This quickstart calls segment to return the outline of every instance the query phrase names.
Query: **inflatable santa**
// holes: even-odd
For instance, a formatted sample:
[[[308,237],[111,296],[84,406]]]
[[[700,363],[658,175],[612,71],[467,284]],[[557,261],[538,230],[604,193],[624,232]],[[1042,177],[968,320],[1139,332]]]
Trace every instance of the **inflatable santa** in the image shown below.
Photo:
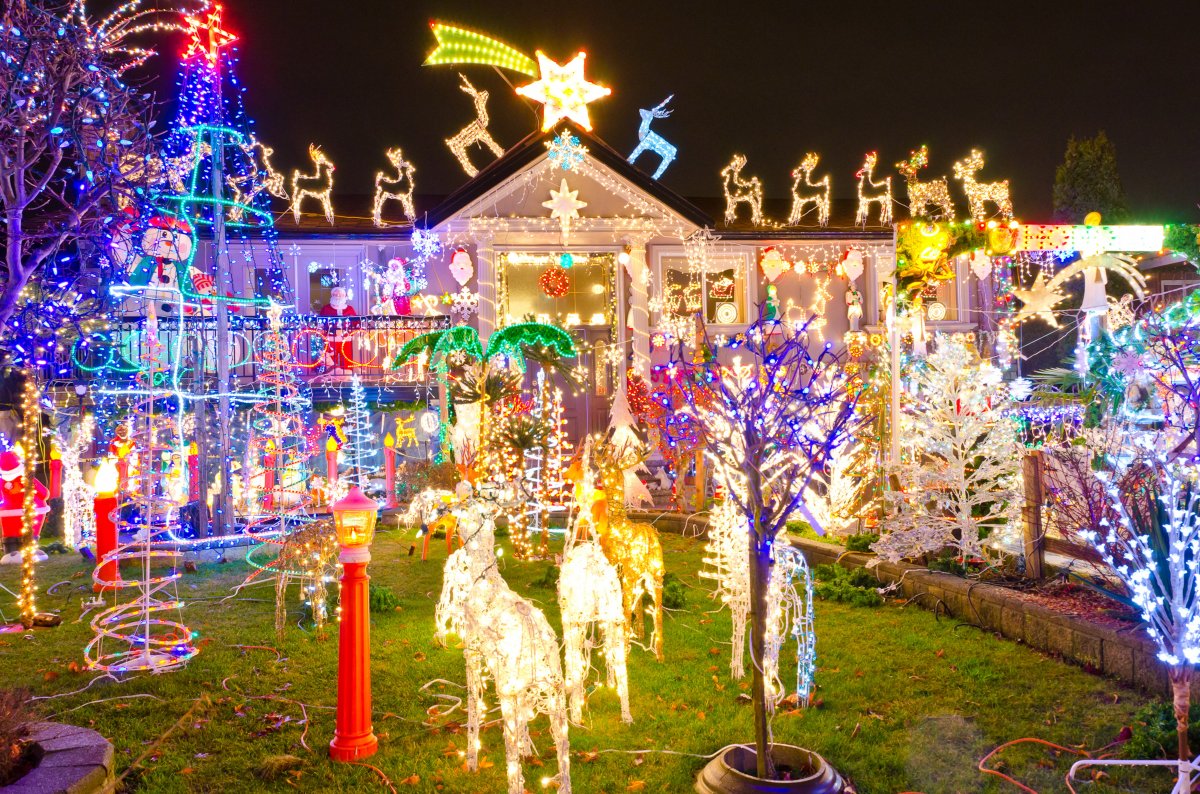
[[[0,454],[0,528],[3,534],[5,555],[0,558],[0,564],[20,564],[22,560],[21,548],[23,543],[24,509],[25,490],[27,486],[24,463],[16,451],[8,450]],[[28,478],[32,482],[34,506],[34,523],[32,529],[34,539],[38,538],[47,514],[50,509],[47,504],[48,490],[45,485],[36,479]],[[48,558],[40,549],[35,549],[35,559],[42,561]]]

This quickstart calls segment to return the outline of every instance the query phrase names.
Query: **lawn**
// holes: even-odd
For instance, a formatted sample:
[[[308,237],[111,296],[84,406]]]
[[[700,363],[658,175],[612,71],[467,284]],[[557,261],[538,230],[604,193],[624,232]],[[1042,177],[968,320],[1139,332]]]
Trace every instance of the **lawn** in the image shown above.
[[[1029,736],[1092,749],[1109,743],[1146,699],[1121,685],[915,607],[858,608],[817,602],[818,704],[811,709],[783,711],[774,722],[776,740],[808,746],[825,756],[865,793],[1016,791],[974,769],[979,757],[1001,742]],[[282,643],[273,633],[273,588],[253,587],[222,601],[248,570],[236,551],[225,564],[206,561],[180,581],[185,623],[200,634],[201,653],[182,671],[118,682],[100,681],[84,691],[38,702],[45,716],[95,728],[113,741],[126,790],[154,792],[217,791],[385,791],[379,773],[365,767],[332,764],[325,753],[335,725],[336,625],[323,637],[295,625],[302,615],[297,605]],[[636,648],[629,663],[633,726],[620,725],[615,695],[602,689],[593,696],[582,726],[572,727],[572,778],[577,792],[688,792],[704,756],[729,743],[751,740],[750,707],[738,699],[749,684],[730,680],[728,612],[713,613],[706,584],[696,576],[702,542],[665,534],[666,566],[687,584],[688,605],[666,619],[664,665]],[[400,598],[400,607],[372,619],[374,708],[380,751],[369,761],[401,791],[504,792],[503,747],[498,726],[481,734],[486,766],[475,774],[463,770],[463,711],[449,709],[459,687],[464,678],[462,651],[433,642],[433,609],[440,587],[444,545],[425,563],[408,553],[412,535],[394,529],[378,535],[370,571],[374,584],[389,586]],[[39,598],[42,609],[62,609],[62,627],[0,636],[0,687],[27,687],[43,697],[82,690],[94,676],[74,670],[91,633],[68,584]],[[1006,771],[1041,792],[1062,791],[1067,758],[1055,760],[1043,750],[1014,748],[1003,759]],[[531,584],[545,575],[548,562],[518,563],[505,553],[502,572],[515,589],[543,606],[557,630],[555,592]],[[80,558],[56,556],[39,568],[40,585],[89,581]],[[544,718],[534,723],[534,740],[545,764],[526,762],[526,782],[531,791],[556,768]],[[297,755],[300,766],[269,781],[255,776],[265,757]],[[1142,791],[1170,787],[1114,777],[1088,791]],[[18,571],[5,567],[0,582],[14,589]],[[11,619],[11,601],[1,607]]]

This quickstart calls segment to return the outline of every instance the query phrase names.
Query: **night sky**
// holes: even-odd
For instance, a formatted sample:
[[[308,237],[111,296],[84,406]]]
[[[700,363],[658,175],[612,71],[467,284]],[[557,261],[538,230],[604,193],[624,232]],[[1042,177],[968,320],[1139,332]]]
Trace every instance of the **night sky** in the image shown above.
[[[1195,222],[1200,212],[1200,60],[1196,55],[1200,2],[1055,2],[991,4],[828,2],[646,2],[545,3],[400,0],[226,0],[226,27],[239,34],[240,72],[261,137],[274,147],[277,169],[307,168],[307,143],[319,142],[337,164],[337,194],[369,194],[386,147],[399,145],[417,168],[417,194],[444,195],[466,180],[443,142],[474,117],[469,97],[459,91],[456,69],[420,65],[435,43],[427,23],[435,18],[486,32],[531,55],[539,48],[560,62],[585,49],[588,78],[613,88],[613,95],[591,105],[595,133],[622,153],[637,143],[638,108],[649,108],[673,92],[674,115],[654,127],[680,150],[662,181],[687,197],[720,196],[718,172],[735,151],[748,155],[746,174],[762,178],[768,196],[787,197],[791,170],[809,149],[823,157],[817,173],[831,172],[835,197],[854,197],[854,173],[872,148],[898,184],[892,164],[924,142],[932,152],[926,176],[951,175],[951,164],[977,145],[989,158],[980,181],[1010,178],[1017,216],[1030,222],[1049,218],[1054,171],[1070,134],[1091,135],[1103,128],[1116,143],[1121,173],[1135,219]],[[488,67],[463,67],[471,82],[490,91],[491,134],[506,148],[536,127],[536,113]],[[167,46],[156,68],[173,74],[177,47]],[[950,181],[961,214],[966,205],[957,182]],[[476,148],[475,162],[485,164],[492,155]],[[658,159],[647,154],[643,166],[652,170]],[[937,7],[970,9],[963,13],[935,11]],[[526,77],[505,73],[518,86]]]

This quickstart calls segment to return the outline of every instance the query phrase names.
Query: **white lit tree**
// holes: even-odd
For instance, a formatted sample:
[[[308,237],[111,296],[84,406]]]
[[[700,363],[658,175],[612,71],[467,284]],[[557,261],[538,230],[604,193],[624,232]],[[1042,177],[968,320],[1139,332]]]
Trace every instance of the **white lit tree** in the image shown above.
[[[895,561],[955,547],[965,558],[985,557],[1008,532],[1015,532],[1020,505],[1020,451],[1017,422],[1006,411],[1008,399],[1002,387],[1000,372],[979,357],[959,339],[939,335],[936,349],[914,368],[899,431],[907,447],[905,459],[894,468],[902,488],[888,496],[898,511],[889,518],[886,531],[873,547],[881,559]]]
[[[1117,520],[1101,519],[1101,531],[1086,530],[1081,534],[1094,545],[1107,565],[1125,585],[1159,651],[1157,657],[1169,667],[1177,729],[1179,761],[1191,761],[1188,733],[1191,681],[1200,658],[1200,466],[1192,462],[1172,461],[1160,455],[1141,467],[1140,487],[1120,489],[1115,478],[1105,478],[1108,497]],[[1119,481],[1127,486],[1128,478]]]
[[[770,588],[777,557],[774,547],[792,513],[799,509],[809,484],[852,430],[855,420],[857,395],[831,344],[820,345],[808,322],[796,324],[761,317],[738,339],[731,367],[713,361],[696,361],[681,350],[672,363],[672,373],[690,384],[678,414],[692,419],[719,481],[728,484],[726,499],[741,516],[748,534],[750,637],[757,773],[758,778],[773,778],[770,694],[765,662],[771,641]]]

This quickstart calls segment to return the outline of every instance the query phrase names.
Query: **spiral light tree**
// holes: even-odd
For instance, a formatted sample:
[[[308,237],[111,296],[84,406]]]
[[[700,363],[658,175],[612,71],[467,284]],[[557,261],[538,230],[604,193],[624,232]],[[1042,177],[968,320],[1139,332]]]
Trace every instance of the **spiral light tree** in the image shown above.
[[[260,353],[263,388],[251,413],[250,458],[258,468],[251,482],[256,496],[258,517],[250,529],[264,542],[250,551],[248,560],[255,569],[243,584],[248,584],[263,574],[276,576],[276,633],[281,636],[285,622],[287,587],[294,581],[300,584],[302,601],[310,608],[316,628],[323,627],[328,613],[327,584],[336,578],[338,545],[330,522],[310,523],[306,435],[303,417],[311,403],[299,389],[288,342],[282,335],[282,306],[273,303],[268,311],[269,327]]]
[[[110,672],[164,672],[180,668],[198,652],[190,629],[177,618],[184,603],[177,598],[175,583],[181,576],[175,566],[178,554],[167,542],[172,529],[178,527],[177,504],[169,493],[161,462],[182,451],[181,420],[183,398],[177,387],[178,369],[164,365],[164,345],[158,338],[157,320],[151,307],[146,323],[146,350],[144,366],[137,376],[132,411],[132,453],[135,457],[119,507],[121,533],[131,538],[103,557],[107,565],[98,565],[93,576],[97,585],[114,592],[131,591],[132,598],[96,614],[90,625],[95,635],[84,651],[90,668]],[[121,566],[136,576],[125,580]]]

